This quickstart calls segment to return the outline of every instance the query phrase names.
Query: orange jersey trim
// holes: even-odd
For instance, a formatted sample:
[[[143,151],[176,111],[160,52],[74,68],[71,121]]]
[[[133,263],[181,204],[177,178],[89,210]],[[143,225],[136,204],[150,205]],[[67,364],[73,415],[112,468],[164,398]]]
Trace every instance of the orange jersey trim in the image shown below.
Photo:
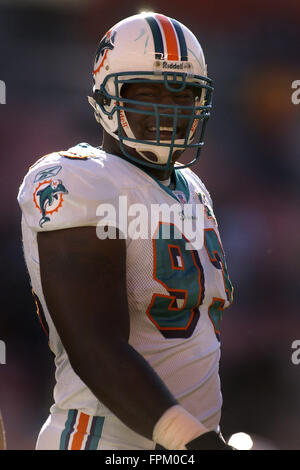
[[[73,437],[72,443],[71,446],[71,450],[80,450],[86,433],[89,421],[89,416],[82,412],[81,411],[77,426],[77,430]]]

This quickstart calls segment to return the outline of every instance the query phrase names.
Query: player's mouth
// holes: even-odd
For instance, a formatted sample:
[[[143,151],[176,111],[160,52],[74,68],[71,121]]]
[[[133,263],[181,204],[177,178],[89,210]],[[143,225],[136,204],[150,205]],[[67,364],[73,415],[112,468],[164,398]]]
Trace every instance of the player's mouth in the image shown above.
[[[169,141],[172,139],[173,133],[173,127],[169,126],[160,126],[157,133],[157,128],[153,126],[150,126],[145,129],[145,138],[148,140],[156,140],[156,139]],[[178,139],[182,138],[182,130],[180,127],[176,127],[175,139]]]

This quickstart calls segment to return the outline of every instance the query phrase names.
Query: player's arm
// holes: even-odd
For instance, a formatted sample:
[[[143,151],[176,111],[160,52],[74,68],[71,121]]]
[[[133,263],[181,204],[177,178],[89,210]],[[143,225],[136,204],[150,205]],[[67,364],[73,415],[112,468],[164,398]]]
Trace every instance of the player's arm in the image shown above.
[[[72,367],[100,401],[104,403],[119,419],[136,432],[165,446],[176,449],[179,444],[165,441],[165,435],[174,434],[173,419],[182,428],[186,412],[191,440],[207,430],[197,420],[179,406],[175,399],[155,372],[139,353],[129,345],[129,317],[126,284],[126,247],[124,239],[114,239],[98,240],[95,227],[81,227],[62,230],[39,233],[38,238],[41,277],[44,295],[49,311],[69,357]],[[160,420],[167,410],[167,419]]]

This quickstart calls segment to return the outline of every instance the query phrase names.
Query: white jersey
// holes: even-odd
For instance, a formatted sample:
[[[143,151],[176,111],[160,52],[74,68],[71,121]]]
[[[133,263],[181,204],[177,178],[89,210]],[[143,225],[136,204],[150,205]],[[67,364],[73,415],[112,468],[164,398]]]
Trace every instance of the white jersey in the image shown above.
[[[103,236],[102,225],[116,225],[126,237],[127,257],[127,289],[130,318],[130,345],[144,357],[160,377],[181,405],[210,429],[216,429],[219,423],[222,401],[218,370],[220,350],[219,333],[219,320],[223,310],[232,302],[232,291],[216,221],[213,211],[210,197],[203,183],[190,169],[174,170],[176,187],[172,190],[135,165],[126,160],[85,144],[80,144],[67,151],[56,152],[43,157],[31,167],[20,188],[18,199],[23,214],[22,221],[24,252],[33,290],[40,302],[45,318],[49,335],[49,345],[55,356],[56,372],[56,381],[52,411],[58,408],[63,410],[78,409],[93,416],[107,416],[111,413],[94,395],[73,370],[63,345],[48,311],[41,284],[37,238],[37,232],[84,226],[95,226],[99,237]],[[191,228],[203,214],[203,243],[191,241]],[[174,219],[170,220],[170,210],[161,210],[153,220],[153,208],[158,206],[168,208],[175,207]],[[148,221],[148,236],[144,236],[145,222]],[[190,221],[188,234],[184,223]]]

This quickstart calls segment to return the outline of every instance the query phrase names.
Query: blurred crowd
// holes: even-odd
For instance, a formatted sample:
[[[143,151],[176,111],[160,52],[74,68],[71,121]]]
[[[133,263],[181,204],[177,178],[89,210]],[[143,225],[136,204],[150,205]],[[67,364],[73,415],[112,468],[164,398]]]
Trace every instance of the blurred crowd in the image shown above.
[[[208,66],[208,75],[215,81],[214,108],[208,127],[201,158],[194,169],[206,184],[212,196],[235,294],[234,305],[224,312],[221,328],[222,355],[221,373],[224,402],[222,424],[225,437],[240,431],[253,435],[257,448],[299,449],[300,367],[291,362],[292,342],[300,338],[299,293],[300,283],[299,268],[300,242],[299,238],[300,106],[292,103],[292,82],[300,78],[299,47],[300,2],[291,0],[273,2],[266,0],[197,2],[190,1],[187,8],[177,0],[131,1],[130,6],[121,1],[84,0],[55,2],[0,0],[0,79],[6,83],[6,104],[0,104],[1,185],[0,214],[1,261],[0,265],[1,297],[0,338],[6,345],[6,364],[0,365],[0,404],[7,431],[8,449],[33,449],[38,431],[48,414],[54,382],[53,358],[36,314],[22,252],[19,209],[16,199],[18,188],[29,166],[41,156],[56,150],[66,149],[80,142],[101,145],[101,132],[87,101],[92,85],[92,64],[97,45],[103,34],[119,20],[145,9],[157,11],[176,18],[192,30],[203,46]]]

